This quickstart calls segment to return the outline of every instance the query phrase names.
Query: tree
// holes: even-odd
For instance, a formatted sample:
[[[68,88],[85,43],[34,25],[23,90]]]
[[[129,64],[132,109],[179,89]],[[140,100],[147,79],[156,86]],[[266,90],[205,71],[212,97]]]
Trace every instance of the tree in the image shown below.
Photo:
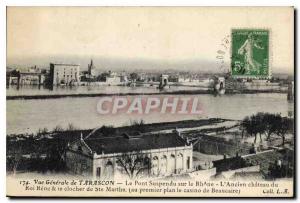
[[[53,132],[58,133],[58,132],[62,132],[63,130],[63,128],[59,125],[55,126],[55,128],[53,130]]]
[[[65,154],[66,144],[63,142],[57,142],[52,144],[51,149],[50,147],[47,151],[47,155],[46,160],[43,160],[46,162],[46,166],[45,170],[64,171],[66,170],[65,159]]]
[[[119,157],[117,159],[117,163],[121,170],[121,172],[125,172],[126,175],[131,179],[137,178],[141,176],[143,174],[142,173],[146,172],[146,174],[149,174],[151,167],[151,163],[150,158],[147,157],[147,155],[140,152],[131,152],[129,153],[124,153]]]
[[[115,134],[116,132],[116,127],[115,129],[112,125],[108,126],[104,125],[100,128],[101,133],[105,136],[111,136]]]
[[[46,128],[42,128],[44,129],[39,128],[37,134],[35,135],[39,136],[43,136],[47,134],[48,133],[48,129]]]
[[[101,74],[97,76],[96,81],[106,81],[106,79],[110,74],[108,72],[105,72],[101,73]]]
[[[71,123],[69,123],[67,129],[68,131],[72,131],[76,130],[76,127]]]
[[[13,175],[15,175],[21,162],[22,162],[22,156],[23,152],[22,151],[22,147],[20,143],[18,143],[12,148],[10,148],[11,151],[9,155],[7,155],[7,170],[13,172]]]
[[[256,122],[254,122],[256,126],[256,133],[259,134],[260,138],[260,142],[262,142],[262,135],[265,131],[266,130],[266,126],[264,122],[264,120],[265,114],[261,112],[259,112],[253,117],[255,121]]]
[[[133,131],[137,131],[142,133],[146,131],[146,127],[145,122],[142,118],[140,121],[133,120],[135,121],[131,122],[131,128]]]
[[[254,143],[256,143],[257,139],[257,134],[261,134],[263,127],[263,125],[261,123],[261,116],[253,115],[251,117],[247,117],[243,120],[241,124],[246,131],[248,135],[250,135],[252,138],[254,135]]]
[[[241,123],[242,128],[246,131],[248,135],[252,136],[253,134],[252,124],[249,116],[248,116],[244,118]]]
[[[139,79],[138,78],[138,74],[134,72],[132,73],[130,73],[130,77],[132,81]]]
[[[285,142],[285,137],[287,133],[290,128],[290,123],[291,123],[289,119],[285,117],[283,117],[278,121],[276,123],[276,131],[275,129],[276,134],[282,138],[282,146],[284,146]]]
[[[281,118],[280,114],[275,114],[265,113],[263,119],[263,123],[265,126],[265,133],[267,137],[266,140],[270,140],[271,135],[274,133],[275,133],[277,127],[277,123],[281,120]]]
[[[250,116],[252,117],[247,117],[241,122],[241,126],[243,130],[244,130],[251,136],[255,136],[254,143],[256,143],[257,137],[258,134],[260,137],[261,142],[262,140],[261,135],[266,133],[267,139],[268,140],[269,140],[272,134],[276,134],[282,138],[282,145],[286,144],[285,143],[285,138],[288,131],[292,131],[293,129],[293,120],[286,117],[283,117],[279,114],[277,114],[263,113],[260,112],[255,115]]]

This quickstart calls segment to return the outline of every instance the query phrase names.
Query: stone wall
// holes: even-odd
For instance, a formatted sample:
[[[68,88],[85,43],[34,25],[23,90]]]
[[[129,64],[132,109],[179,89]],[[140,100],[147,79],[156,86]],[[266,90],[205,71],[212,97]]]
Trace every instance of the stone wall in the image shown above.
[[[86,176],[91,176],[93,171],[93,163],[91,158],[79,153],[74,151],[68,150],[66,153],[66,166],[71,173]]]
[[[200,140],[200,141],[195,144],[194,145],[194,150],[202,153],[216,155],[221,155],[225,154],[231,156],[235,156],[236,154],[237,153],[241,155],[245,154],[249,154],[249,153],[251,146],[244,144],[240,143],[236,143],[224,140],[216,139],[215,140],[210,137],[211,138],[205,137],[203,136]]]

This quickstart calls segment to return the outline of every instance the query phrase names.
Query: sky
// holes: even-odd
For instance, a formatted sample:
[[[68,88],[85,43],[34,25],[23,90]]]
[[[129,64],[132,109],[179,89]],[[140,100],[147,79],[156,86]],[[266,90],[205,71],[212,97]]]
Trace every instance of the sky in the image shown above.
[[[27,65],[29,64],[46,65],[51,62],[78,63],[85,67],[91,57],[96,60],[96,66],[110,68],[121,66],[125,68],[149,68],[153,67],[165,69],[174,67],[176,69],[198,69],[219,71],[220,61],[216,58],[221,48],[225,53],[224,63],[230,64],[230,48],[224,50],[221,45],[224,38],[230,39],[231,28],[265,28],[271,31],[270,41],[271,65],[274,71],[285,72],[293,72],[293,49],[294,45],[293,38],[293,8],[278,8],[272,7],[258,8],[241,8],[187,7],[183,8],[177,7],[132,7],[128,8],[114,7],[7,7],[7,64]]]

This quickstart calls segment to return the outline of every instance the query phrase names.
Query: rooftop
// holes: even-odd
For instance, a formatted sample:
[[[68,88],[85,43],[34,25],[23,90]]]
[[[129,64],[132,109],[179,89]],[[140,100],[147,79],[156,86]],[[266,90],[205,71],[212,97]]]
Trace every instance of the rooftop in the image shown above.
[[[244,160],[244,159],[239,156],[235,156],[237,157],[226,158],[219,160],[212,161],[215,167],[216,167],[216,171],[219,172],[231,170],[235,170],[237,169],[246,167],[251,166],[251,165]]]
[[[57,63],[49,63],[56,66],[81,66],[78,64],[71,64]]]
[[[96,152],[98,154],[122,153],[127,152],[147,150],[154,149],[169,148],[178,147],[182,147],[187,145],[186,141],[175,133],[170,133],[166,134],[146,134],[132,135],[124,134],[119,136],[105,137],[100,137],[96,138],[90,137],[83,141],[89,146],[91,150]]]

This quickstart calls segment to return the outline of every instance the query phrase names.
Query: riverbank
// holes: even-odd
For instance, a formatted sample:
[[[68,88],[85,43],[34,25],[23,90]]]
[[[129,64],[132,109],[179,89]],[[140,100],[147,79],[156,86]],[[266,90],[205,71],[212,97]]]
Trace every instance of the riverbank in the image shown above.
[[[28,134],[11,134],[7,135],[7,155],[11,155],[16,153],[16,151],[22,154],[44,154],[52,150],[64,149],[67,145],[67,143],[73,142],[81,137],[86,138],[94,129],[86,129],[84,130],[71,128],[67,129],[56,128],[52,131],[42,130],[36,133]],[[142,133],[161,132],[177,129],[191,128],[195,128],[205,126],[209,127],[218,124],[226,122],[231,120],[216,118],[212,118],[210,119],[189,120],[170,122],[152,123],[146,124],[142,121],[132,123],[130,126],[115,127],[103,125],[96,129],[97,133],[96,132],[97,136],[102,136],[106,137],[119,136],[124,133],[128,133],[129,134],[138,132]]]
[[[114,130],[108,132],[115,134],[119,132],[125,133],[123,132],[129,133],[132,131],[140,131],[143,133],[147,133],[147,132],[167,130],[178,128],[192,128],[220,123],[227,121],[232,121],[231,119],[212,118],[208,119],[188,120],[176,121],[172,122],[146,123],[145,124],[143,120],[134,122],[131,125],[118,127],[109,126],[107,125],[99,126],[99,128],[104,127]],[[74,129],[76,127],[69,127],[73,129],[68,129],[56,128],[52,131],[32,133],[28,134],[29,133],[11,134],[7,134],[7,140],[18,138],[16,137],[35,137],[37,138],[44,134],[43,136],[49,135],[59,137],[67,135],[73,133],[77,135],[81,133],[85,136],[94,129]]]
[[[12,95],[6,96],[6,100],[22,100],[43,99],[53,99],[69,97],[75,98],[86,97],[102,97],[109,96],[107,97],[114,96],[124,96],[151,95],[182,95],[203,94],[217,94],[212,90],[182,90],[178,91],[163,91],[151,93],[94,93],[62,94],[55,94],[33,95]],[[241,91],[228,91],[224,94],[249,94],[268,93],[279,93],[286,94],[287,92],[288,91],[272,90],[245,90]]]

